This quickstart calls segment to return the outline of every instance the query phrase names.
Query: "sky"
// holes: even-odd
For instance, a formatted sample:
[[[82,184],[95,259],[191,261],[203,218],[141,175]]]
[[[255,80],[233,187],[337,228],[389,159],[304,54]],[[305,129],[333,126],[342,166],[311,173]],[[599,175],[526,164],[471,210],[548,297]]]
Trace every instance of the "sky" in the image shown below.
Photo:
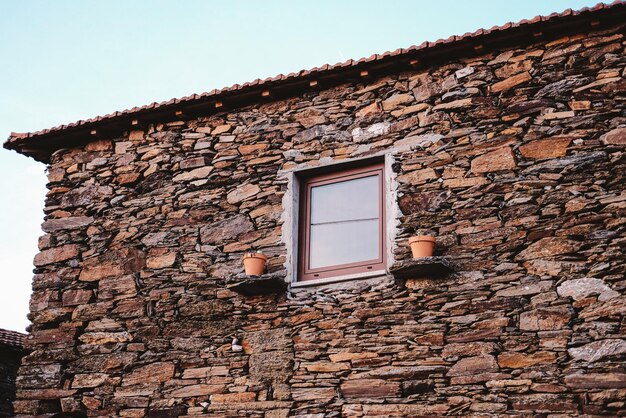
[[[0,140],[4,141],[11,132],[33,131],[137,106],[206,91],[252,80],[367,56],[526,18],[595,5],[596,1],[529,0],[521,1],[484,0],[412,1],[390,0],[317,0],[313,1],[261,0],[107,0],[0,0]],[[29,323],[27,317],[34,257],[41,232],[46,184],[45,165],[11,151],[0,149],[0,328],[23,331]]]

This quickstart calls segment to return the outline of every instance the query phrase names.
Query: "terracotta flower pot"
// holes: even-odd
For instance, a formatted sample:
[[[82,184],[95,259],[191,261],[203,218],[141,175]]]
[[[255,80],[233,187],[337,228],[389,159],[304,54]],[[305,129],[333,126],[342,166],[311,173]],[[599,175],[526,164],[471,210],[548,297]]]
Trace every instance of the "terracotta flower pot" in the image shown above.
[[[420,235],[409,238],[409,242],[412,252],[413,258],[418,258],[429,257],[433,256],[436,238],[434,236],[424,235]]]
[[[267,258],[264,254],[257,252],[249,252],[244,254],[243,261],[245,273],[246,275],[255,276],[259,276],[263,273]]]

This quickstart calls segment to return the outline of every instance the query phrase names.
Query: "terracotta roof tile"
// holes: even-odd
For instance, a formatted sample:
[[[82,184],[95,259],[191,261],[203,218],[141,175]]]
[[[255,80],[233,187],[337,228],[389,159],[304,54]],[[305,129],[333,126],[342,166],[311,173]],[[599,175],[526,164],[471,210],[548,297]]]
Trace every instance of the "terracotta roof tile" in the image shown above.
[[[626,0],[616,0],[609,4],[600,3],[590,8],[584,8],[577,11],[567,9],[560,13],[552,13],[546,16],[537,16],[514,23],[509,22],[489,29],[481,29],[458,36],[453,36],[433,42],[424,42],[419,45],[378,54],[356,60],[351,59],[332,65],[327,64],[307,70],[303,70],[286,75],[281,74],[261,80],[257,79],[251,82],[226,87],[167,101],[136,107],[89,119],[80,120],[73,123],[58,126],[27,134],[23,133],[12,133],[4,144],[4,148],[13,149],[42,160],[31,150],[37,146],[32,142],[48,136],[58,137],[65,134],[66,129],[82,129],[88,125],[97,125],[101,123],[110,123],[121,117],[128,117],[141,112],[144,116],[150,111],[168,107],[183,103],[190,103],[199,100],[213,99],[217,100],[227,93],[229,98],[234,93],[261,88],[266,89],[285,82],[312,75],[329,74],[346,67],[365,66],[375,62],[400,59],[405,55],[422,53],[431,48],[450,47],[460,42],[477,41],[482,37],[495,35],[511,29],[535,25],[543,25],[547,22],[580,15],[594,13],[607,9],[619,7],[626,5]],[[20,149],[27,142],[29,151]]]
[[[2,345],[16,347],[24,347],[24,342],[26,335],[15,331],[0,329],[0,346]]]

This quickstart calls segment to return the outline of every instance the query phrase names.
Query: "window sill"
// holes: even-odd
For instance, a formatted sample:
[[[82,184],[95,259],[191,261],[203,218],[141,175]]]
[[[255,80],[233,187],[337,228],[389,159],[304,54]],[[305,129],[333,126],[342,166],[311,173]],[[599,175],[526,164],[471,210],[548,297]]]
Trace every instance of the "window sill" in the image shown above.
[[[367,279],[377,277],[386,276],[387,272],[384,270],[379,270],[375,271],[370,271],[366,272],[347,275],[333,277],[327,278],[310,280],[302,281],[293,281],[290,285],[290,287],[295,288],[315,286],[330,284],[334,283],[347,281],[361,279]]]

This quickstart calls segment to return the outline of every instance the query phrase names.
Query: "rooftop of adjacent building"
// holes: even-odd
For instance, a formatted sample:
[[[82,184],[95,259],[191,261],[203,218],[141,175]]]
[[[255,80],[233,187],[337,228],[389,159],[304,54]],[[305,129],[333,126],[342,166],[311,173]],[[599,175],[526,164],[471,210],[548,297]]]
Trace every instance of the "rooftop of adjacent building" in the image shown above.
[[[27,335],[16,331],[0,329],[0,346],[5,346],[16,347],[23,348],[25,339]]]

